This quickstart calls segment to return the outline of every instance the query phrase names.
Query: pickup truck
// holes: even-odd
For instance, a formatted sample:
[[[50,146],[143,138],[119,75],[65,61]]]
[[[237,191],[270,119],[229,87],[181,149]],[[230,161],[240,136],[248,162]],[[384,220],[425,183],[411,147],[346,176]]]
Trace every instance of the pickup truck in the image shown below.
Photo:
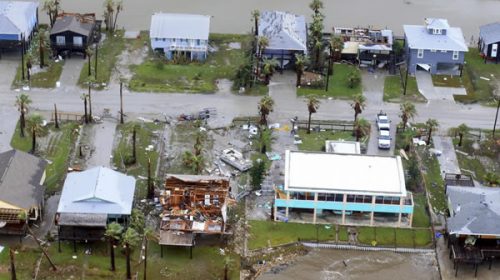
[[[389,130],[383,130],[383,129],[379,131],[378,142],[378,148],[381,149],[390,149],[391,145],[391,139]]]
[[[390,130],[390,121],[388,118],[386,113],[380,112],[381,113],[377,114],[377,118],[376,121],[378,130]]]

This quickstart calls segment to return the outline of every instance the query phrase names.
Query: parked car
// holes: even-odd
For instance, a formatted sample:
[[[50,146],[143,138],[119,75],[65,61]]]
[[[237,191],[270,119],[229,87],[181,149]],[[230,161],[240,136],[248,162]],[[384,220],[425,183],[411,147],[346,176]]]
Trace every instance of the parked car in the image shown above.
[[[390,121],[388,118],[386,113],[381,112],[377,114],[377,118],[376,121],[378,130],[390,130]]]
[[[391,145],[391,141],[390,132],[389,130],[381,129],[380,131],[379,129],[378,144],[379,149],[390,149]]]

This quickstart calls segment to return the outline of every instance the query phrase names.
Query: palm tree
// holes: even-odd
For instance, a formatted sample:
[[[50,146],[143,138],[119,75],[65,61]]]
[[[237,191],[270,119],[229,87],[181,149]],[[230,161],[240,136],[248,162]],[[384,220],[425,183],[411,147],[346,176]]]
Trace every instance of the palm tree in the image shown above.
[[[260,16],[260,11],[258,10],[253,10],[251,13],[252,17],[254,21],[254,29],[255,27],[254,32],[255,36],[259,35],[258,34],[258,23]]]
[[[306,101],[309,114],[307,130],[307,134],[310,134],[311,117],[313,113],[316,113],[319,108],[320,103],[321,103],[319,99],[318,99],[314,96],[308,96]]]
[[[122,243],[124,244],[126,257],[126,272],[127,280],[131,280],[132,279],[131,274],[131,268],[130,259],[131,249],[136,246],[137,246],[140,241],[140,237],[139,235],[133,228],[129,227],[123,235],[122,238]]]
[[[356,138],[356,141],[360,141],[361,138],[369,134],[371,125],[367,120],[363,118],[360,118],[356,120],[354,126],[354,130]]]
[[[356,121],[357,120],[357,116],[363,112],[361,111],[365,108],[366,104],[365,103],[366,99],[362,93],[360,94],[356,94],[353,98],[353,104],[351,104],[352,107],[354,111],[354,121]]]
[[[400,116],[402,120],[402,126],[403,131],[404,131],[408,123],[409,119],[412,119],[417,115],[415,105],[409,102],[404,102],[404,103],[400,105],[401,116],[400,114]]]
[[[193,172],[200,175],[205,165],[205,159],[202,154],[197,155],[193,153],[190,151],[185,151],[183,155],[183,161],[184,165],[191,168]]]
[[[439,124],[437,120],[429,118],[426,122],[426,124],[428,131],[427,145],[429,145],[431,140],[433,129],[439,126]]]
[[[268,126],[267,125],[267,117],[271,111],[272,112],[273,112],[274,106],[274,100],[269,96],[265,96],[259,101],[258,106],[258,110],[261,117],[260,122],[260,124]]]
[[[323,9],[323,5],[322,1],[318,0],[314,0],[308,5],[315,14],[316,15],[320,14],[320,10]]]
[[[116,269],[115,264],[115,254],[114,250],[121,237],[123,231],[123,227],[119,224],[115,222],[114,222],[107,225],[105,235],[109,242],[110,248],[110,258],[111,266],[110,270],[113,271],[117,270]]]
[[[32,101],[28,95],[24,94],[20,94],[20,95],[16,97],[16,102],[15,104],[18,108],[19,113],[20,111],[20,135],[21,137],[25,137],[24,129],[25,129],[26,124],[25,119],[25,115],[28,111],[28,107],[32,102]]]
[[[122,0],[120,0],[115,2],[116,8],[116,12],[113,24],[112,31],[113,33],[116,29],[116,25],[118,16],[121,10],[122,12],[123,8],[123,4]]]
[[[42,7],[42,10],[46,12],[49,17],[49,22],[51,27],[53,27],[54,24],[58,14],[59,6],[59,1],[57,0],[45,0]]]
[[[342,39],[338,36],[331,36],[330,41],[330,46],[332,53],[331,57],[332,59],[334,58],[333,56],[337,57],[338,54],[342,51],[344,47],[344,43]]]
[[[305,69],[305,65],[308,63],[308,59],[306,55],[296,53],[295,56],[295,68],[297,76],[296,87],[299,87],[301,84],[301,79]]]
[[[36,148],[36,137],[41,136],[42,136],[43,130],[43,117],[37,114],[32,114],[28,119],[28,126],[32,136],[32,146],[31,153],[35,154]]]
[[[353,88],[357,86],[361,81],[361,77],[359,71],[355,70],[352,70],[348,75],[348,84],[349,88]]]
[[[324,46],[322,41],[319,39],[320,40],[316,40],[314,44],[315,56],[316,69],[317,68],[319,70],[321,66],[321,55],[323,51]]]
[[[88,124],[89,121],[87,111],[87,105],[88,95],[84,93],[85,94],[82,94],[80,98],[84,101],[84,120],[85,124]]]
[[[463,123],[456,128],[456,132],[459,136],[459,141],[458,146],[461,147],[462,145],[463,136],[469,132],[470,130],[470,129],[467,125]]]
[[[269,45],[269,38],[268,38],[264,36],[259,36],[257,40],[258,52],[258,57],[261,58],[264,51]]]
[[[274,59],[264,59],[262,69],[263,67],[262,73],[264,74],[265,78],[265,84],[268,85],[271,77],[274,73],[278,64],[277,60],[273,58]]]

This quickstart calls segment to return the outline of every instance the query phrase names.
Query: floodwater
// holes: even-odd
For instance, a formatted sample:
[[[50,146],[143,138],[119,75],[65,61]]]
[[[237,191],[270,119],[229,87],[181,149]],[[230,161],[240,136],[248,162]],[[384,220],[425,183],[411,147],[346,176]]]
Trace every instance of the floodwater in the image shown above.
[[[500,20],[500,0],[379,0],[375,1],[359,0],[323,0],[325,19],[325,31],[329,31],[333,25],[346,27],[359,26],[372,26],[378,28],[391,28],[398,34],[402,34],[402,24],[422,24],[425,17],[440,17],[447,18],[452,26],[462,27],[467,41],[472,36],[477,37],[479,25]],[[308,22],[312,13],[308,6],[311,0],[141,0],[123,0],[124,8],[118,19],[118,27],[123,27],[127,30],[148,30],[150,25],[150,17],[155,12],[190,13],[212,15],[211,32],[216,33],[245,33],[250,31],[252,23],[250,14],[253,9],[266,10],[283,10],[307,16]],[[103,0],[61,0],[62,9],[68,12],[94,12],[100,17],[103,13]],[[43,22],[47,22],[47,16],[39,12]]]
[[[358,279],[369,280],[392,279],[401,279],[410,280],[417,279],[436,280],[440,278],[435,258],[433,254],[401,254],[390,252],[377,252],[345,251],[329,249],[314,249],[308,254],[298,258],[294,264],[282,271],[276,274],[269,272],[259,277],[259,280],[277,280],[300,279],[337,280]]]

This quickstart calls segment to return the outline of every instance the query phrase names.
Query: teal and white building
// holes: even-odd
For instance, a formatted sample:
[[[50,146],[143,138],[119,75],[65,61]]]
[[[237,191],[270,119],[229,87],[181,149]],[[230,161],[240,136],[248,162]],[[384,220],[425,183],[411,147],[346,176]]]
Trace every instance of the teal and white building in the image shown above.
[[[274,206],[275,220],[284,220],[296,222],[315,223],[326,223],[348,225],[366,225],[373,226],[378,225],[398,227],[411,227],[414,208],[412,194],[406,190],[404,173],[401,158],[397,156],[389,157],[354,154],[344,154],[309,152],[286,151],[285,176],[284,186],[276,191]]]

